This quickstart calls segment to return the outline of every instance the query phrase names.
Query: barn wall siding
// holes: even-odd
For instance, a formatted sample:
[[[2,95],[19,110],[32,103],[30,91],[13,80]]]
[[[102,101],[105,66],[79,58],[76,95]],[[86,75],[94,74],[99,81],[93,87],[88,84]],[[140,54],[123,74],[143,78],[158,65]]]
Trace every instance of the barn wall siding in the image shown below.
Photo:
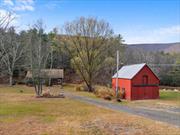
[[[155,99],[159,98],[159,88],[157,85],[156,87],[152,86],[149,86],[145,87],[132,87],[132,89],[131,94],[132,92],[131,100],[135,100],[148,99]]]
[[[131,80],[127,79],[120,79],[119,77],[118,82],[119,90],[121,91],[123,87],[125,90],[125,99],[126,99],[130,100],[131,98]],[[114,77],[112,80],[112,87],[115,91],[116,85],[116,80]]]

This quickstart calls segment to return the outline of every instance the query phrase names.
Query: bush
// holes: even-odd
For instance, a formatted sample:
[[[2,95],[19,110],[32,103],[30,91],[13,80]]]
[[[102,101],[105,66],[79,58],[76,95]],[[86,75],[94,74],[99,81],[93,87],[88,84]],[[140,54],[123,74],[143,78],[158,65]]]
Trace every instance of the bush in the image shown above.
[[[115,97],[115,93],[113,89],[101,86],[97,86],[95,89],[95,92],[94,92],[97,97],[102,98],[108,100],[110,100]]]
[[[86,85],[82,84],[83,85],[79,85],[75,87],[75,90],[78,91],[88,91],[88,87]]]
[[[87,87],[83,85],[79,85],[75,87],[76,91],[88,91]]]

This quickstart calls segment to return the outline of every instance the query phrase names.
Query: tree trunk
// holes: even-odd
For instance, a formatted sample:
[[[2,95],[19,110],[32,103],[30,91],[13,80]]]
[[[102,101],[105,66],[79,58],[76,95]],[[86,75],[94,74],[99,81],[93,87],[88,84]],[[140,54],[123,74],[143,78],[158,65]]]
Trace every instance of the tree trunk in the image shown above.
[[[41,80],[42,79],[38,78],[38,96],[42,95],[41,94]]]
[[[37,97],[41,96],[42,92],[42,87],[40,82],[40,78],[39,80],[38,78],[36,84],[34,79],[33,82],[36,94]]]
[[[40,96],[38,94],[38,92],[36,84],[34,85],[36,96]]]
[[[52,69],[53,65],[53,50],[51,50],[51,58],[50,71]],[[51,86],[51,78],[49,78],[49,84],[47,85]]]
[[[89,93],[90,92],[94,92],[94,90],[91,84],[88,84],[87,86],[88,88]]]
[[[9,77],[9,85],[12,86],[13,84],[13,76],[11,74]]]

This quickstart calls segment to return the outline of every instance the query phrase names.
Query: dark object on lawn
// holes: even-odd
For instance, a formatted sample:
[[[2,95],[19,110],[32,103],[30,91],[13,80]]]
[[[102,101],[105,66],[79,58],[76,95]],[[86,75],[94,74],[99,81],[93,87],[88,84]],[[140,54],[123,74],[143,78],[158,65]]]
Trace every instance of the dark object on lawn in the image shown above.
[[[108,95],[103,98],[106,100],[111,100],[111,96]]]
[[[23,93],[23,90],[18,91],[21,93]]]
[[[117,102],[121,102],[123,101],[119,98],[117,98],[116,100]]]

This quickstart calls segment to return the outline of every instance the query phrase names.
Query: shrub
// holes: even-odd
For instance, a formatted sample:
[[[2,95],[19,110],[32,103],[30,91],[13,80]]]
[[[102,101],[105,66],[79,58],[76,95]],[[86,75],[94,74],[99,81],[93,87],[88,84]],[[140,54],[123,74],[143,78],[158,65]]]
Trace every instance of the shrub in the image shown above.
[[[110,100],[115,97],[115,93],[114,93],[113,89],[101,86],[97,86],[95,89],[95,92],[94,92],[96,96],[107,100]]]
[[[76,91],[85,91],[83,86],[79,85],[75,87]]]
[[[88,87],[86,85],[82,84],[75,87],[76,92],[77,91],[88,91]]]

